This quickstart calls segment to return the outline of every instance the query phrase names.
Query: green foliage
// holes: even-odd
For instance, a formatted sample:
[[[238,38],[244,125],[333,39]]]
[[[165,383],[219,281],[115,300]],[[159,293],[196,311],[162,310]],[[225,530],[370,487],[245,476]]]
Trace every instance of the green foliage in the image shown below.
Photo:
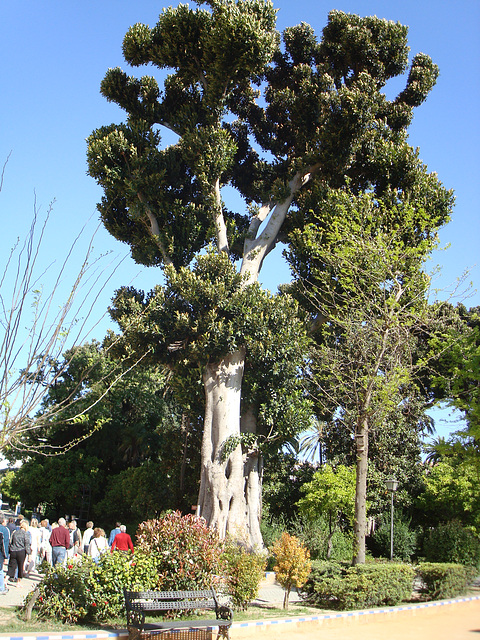
[[[125,288],[117,292],[111,311],[112,316],[124,329],[127,342],[140,353],[154,344],[152,359],[166,364],[175,372],[171,384],[175,390],[187,378],[190,383],[189,389],[181,389],[185,397],[190,399],[199,391],[203,368],[210,362],[219,360],[241,348],[247,350],[243,381],[244,404],[256,407],[258,438],[255,444],[264,451],[274,438],[276,448],[291,438],[306,425],[310,411],[310,404],[304,393],[298,373],[303,364],[308,342],[305,326],[297,303],[288,295],[272,295],[255,283],[247,286],[225,252],[217,253],[209,250],[205,255],[197,256],[192,266],[176,270],[167,267],[165,287],[158,287],[146,296],[141,292]],[[226,444],[226,456],[238,443],[238,437]]]
[[[464,456],[465,450],[461,446],[457,447],[449,447],[451,455],[443,456],[439,462],[425,471],[424,477],[425,487],[423,493],[418,497],[417,506],[424,514],[425,519],[429,526],[455,519],[464,524],[480,528],[480,494],[478,459],[472,456]]]
[[[227,591],[230,595],[233,606],[237,609],[242,610],[246,610],[250,603],[257,597],[259,589],[260,582],[263,578],[266,564],[266,556],[253,553],[246,550],[242,547],[232,542],[226,545],[222,556],[222,560],[224,568]]]
[[[137,548],[146,554],[150,554],[155,567],[157,588],[164,590],[186,590],[207,588],[211,586],[213,576],[219,573],[222,545],[219,540],[216,532],[208,528],[204,520],[191,515],[181,516],[180,512],[172,512],[162,518],[146,521],[139,526],[137,534]]]
[[[478,439],[480,424],[480,405],[479,382],[480,360],[480,307],[466,308],[463,304],[459,304],[455,307],[444,302],[443,308],[447,326],[446,331],[454,335],[456,340],[452,348],[446,352],[442,352],[436,364],[431,382],[436,397],[446,401],[464,413],[468,427],[468,435]]]
[[[128,468],[108,479],[103,499],[99,501],[95,507],[95,512],[101,515],[108,522],[119,521],[138,524],[146,518],[152,518],[167,507],[175,506],[172,497],[172,488],[170,478],[165,472],[164,464],[147,460],[141,466]]]
[[[476,530],[464,526],[461,521],[453,520],[452,521],[440,524],[426,533],[423,546],[423,553],[427,561],[444,563],[447,562],[456,563],[471,567],[480,568],[480,541]]]
[[[119,347],[119,340],[110,334],[101,346],[95,342],[78,347],[74,353],[65,354],[64,373],[48,391],[44,401],[45,408],[56,405],[71,397],[75,412],[84,412],[82,422],[72,425],[64,422],[70,413],[67,409],[51,420],[43,433],[45,453],[53,453],[75,438],[76,446],[63,455],[44,456],[34,451],[22,458],[23,464],[8,481],[8,491],[13,492],[28,504],[44,504],[45,514],[54,520],[62,513],[77,513],[81,508],[83,495],[89,495],[92,506],[90,516],[105,527],[119,518],[125,522],[137,523],[165,509],[191,504],[198,490],[194,479],[180,488],[181,462],[183,454],[193,470],[199,464],[198,444],[199,432],[192,427],[187,443],[178,405],[165,387],[165,375],[161,368],[143,363],[129,370],[129,365],[113,352]],[[32,437],[25,446],[37,448],[37,438]],[[110,386],[111,377],[122,376],[116,385]],[[100,421],[101,428],[95,428]],[[13,458],[18,454],[11,452]]]
[[[475,574],[473,570],[459,564],[449,563],[421,563],[417,569],[417,575],[422,580],[423,586],[423,592],[428,600],[436,600],[456,597],[465,593],[468,585],[471,581]]]
[[[298,502],[302,496],[302,486],[311,480],[316,469],[313,464],[303,461],[299,461],[298,457],[293,453],[280,450],[275,452],[269,450],[265,456],[265,465],[263,483],[263,500],[264,506],[262,519],[281,522],[290,521],[298,514]],[[282,525],[284,531],[287,527]]]
[[[322,514],[328,522],[329,532],[327,542],[326,559],[332,558],[333,536],[339,526],[353,525],[355,506],[356,478],[356,469],[338,465],[335,469],[329,465],[323,465],[313,476],[312,480],[301,488],[305,495],[298,503],[299,510],[313,519]]]
[[[417,551],[418,532],[411,529],[411,518],[405,518],[399,510],[394,511],[394,525],[393,548],[395,558],[404,561],[410,561]],[[368,544],[369,548],[375,556],[390,558],[390,545],[391,531],[390,514],[384,514],[381,518],[380,525],[375,531]]]
[[[323,514],[335,522],[339,521],[342,517],[352,524],[354,514],[355,484],[356,473],[354,468],[350,468],[340,465],[335,468],[327,464],[314,473],[312,480],[302,487],[302,492],[306,495],[298,503],[300,511],[313,517]]]
[[[338,564],[330,563],[315,563],[308,581],[303,589],[309,602],[321,607],[342,610],[357,609],[385,605],[396,605],[411,598],[415,571],[410,565],[391,563],[380,563],[361,565],[354,567],[344,567]]]
[[[338,528],[332,533],[330,530],[330,524],[327,518],[323,516],[318,516],[314,519],[300,515],[292,520],[288,528],[291,533],[299,538],[309,551],[310,555],[313,560],[330,560],[339,562],[346,561],[351,561],[353,545],[353,532],[349,529]]]

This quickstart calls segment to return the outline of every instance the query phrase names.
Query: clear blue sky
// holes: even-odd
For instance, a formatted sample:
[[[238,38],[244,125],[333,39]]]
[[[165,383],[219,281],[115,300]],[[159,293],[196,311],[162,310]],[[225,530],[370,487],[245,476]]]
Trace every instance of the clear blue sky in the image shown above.
[[[95,127],[123,120],[122,113],[99,95],[99,85],[108,67],[118,66],[128,69],[123,60],[121,50],[122,39],[129,26],[137,22],[154,25],[165,3],[148,0],[85,0],[75,3],[61,0],[1,2],[0,13],[1,82],[0,119],[2,130],[0,141],[0,161],[12,152],[6,169],[4,187],[0,197],[1,233],[0,244],[1,256],[5,256],[17,236],[25,234],[30,222],[35,199],[40,210],[45,212],[52,199],[56,201],[44,249],[44,260],[63,255],[80,228],[89,220],[89,229],[96,227],[96,204],[101,196],[100,190],[86,174],[86,138]],[[476,0],[382,0],[335,0],[322,2],[310,0],[277,0],[279,30],[302,21],[310,23],[319,34],[325,24],[329,10],[337,9],[362,15],[376,15],[408,25],[411,56],[421,51],[429,54],[440,67],[440,77],[427,102],[417,110],[410,132],[410,144],[420,147],[420,157],[447,187],[456,190],[456,205],[452,220],[441,232],[442,245],[451,244],[448,250],[435,253],[434,263],[442,265],[444,271],[438,286],[447,287],[468,268],[475,288],[480,285],[478,258],[480,223],[478,197],[480,136],[479,130],[480,78],[478,67],[480,56],[480,2]],[[101,300],[105,308],[114,289],[130,281],[141,270],[128,258],[115,275]],[[271,289],[289,277],[278,254],[264,268],[263,282]],[[127,249],[101,229],[96,240],[97,250],[127,254]],[[148,270],[136,278],[135,285],[148,290],[162,278],[156,270]],[[480,303],[478,291],[465,303],[469,306]],[[129,70],[133,74],[142,74],[142,70]]]

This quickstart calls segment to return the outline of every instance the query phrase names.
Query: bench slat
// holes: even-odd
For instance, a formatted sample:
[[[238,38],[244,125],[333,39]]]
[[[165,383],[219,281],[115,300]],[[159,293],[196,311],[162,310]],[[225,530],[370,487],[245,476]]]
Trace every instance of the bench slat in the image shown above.
[[[199,598],[207,598],[214,599],[215,593],[213,590],[190,591],[126,591],[125,594],[131,599],[145,598],[146,599],[156,599],[160,600],[165,599],[171,600],[172,599]]]
[[[130,603],[130,609],[137,611],[153,611],[157,610],[161,611],[170,610],[177,610],[184,609],[188,610],[201,609],[215,609],[216,605],[215,601],[195,600],[172,601],[156,600],[152,600],[150,601],[135,601]]]
[[[214,589],[209,590],[189,591],[124,591],[125,603],[127,615],[127,623],[129,627],[144,630],[160,630],[164,629],[218,627],[224,630],[228,636],[228,630],[233,620],[233,613],[230,608],[219,604]],[[204,610],[211,609],[215,610],[217,618],[213,620],[163,620],[153,623],[145,623],[145,614],[155,612]]]

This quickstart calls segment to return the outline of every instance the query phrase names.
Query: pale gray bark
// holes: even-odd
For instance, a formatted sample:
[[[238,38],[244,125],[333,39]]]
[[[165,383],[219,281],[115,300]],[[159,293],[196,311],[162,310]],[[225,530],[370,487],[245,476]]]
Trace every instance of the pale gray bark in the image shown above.
[[[200,516],[204,517],[209,526],[216,529],[222,540],[228,532],[237,537],[249,537],[246,528],[246,501],[244,489],[244,474],[242,452],[240,442],[228,456],[224,456],[223,447],[230,438],[240,438],[240,410],[241,388],[245,355],[244,349],[240,349],[230,354],[218,363],[207,364],[203,376],[205,395],[205,417],[201,456],[201,481],[198,501]]]

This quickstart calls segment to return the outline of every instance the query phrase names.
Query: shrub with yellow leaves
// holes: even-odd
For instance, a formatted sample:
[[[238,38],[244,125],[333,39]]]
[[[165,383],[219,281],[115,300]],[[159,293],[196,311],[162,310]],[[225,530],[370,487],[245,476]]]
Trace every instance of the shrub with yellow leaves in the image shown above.
[[[283,608],[288,609],[290,591],[293,586],[300,587],[306,582],[311,570],[310,553],[295,536],[292,536],[286,532],[285,531],[273,546],[271,550],[276,559],[276,563],[273,569],[276,575],[276,579],[285,590]]]

